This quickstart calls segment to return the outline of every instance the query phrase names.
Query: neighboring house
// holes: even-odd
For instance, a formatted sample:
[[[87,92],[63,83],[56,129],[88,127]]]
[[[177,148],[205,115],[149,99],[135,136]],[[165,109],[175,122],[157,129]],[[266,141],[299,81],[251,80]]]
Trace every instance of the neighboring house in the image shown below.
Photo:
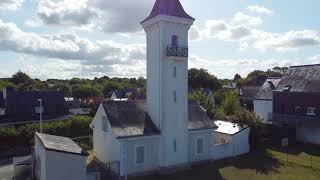
[[[58,91],[15,91],[10,89],[6,89],[2,92],[5,92],[5,108],[6,112],[5,114],[7,119],[11,122],[24,122],[38,120],[40,116],[40,112],[42,111],[42,116],[44,120],[53,119],[64,116],[69,114],[68,109],[65,102],[64,97],[62,93]],[[40,104],[38,99],[42,99],[42,109],[40,109]]]
[[[218,120],[220,121],[215,121],[215,123],[218,127],[219,128],[215,130],[214,141],[214,159],[217,160],[232,157],[248,153],[250,150],[249,137],[250,131],[250,127],[246,126],[241,127],[243,126],[229,122],[223,121]]]
[[[296,128],[296,135],[297,141],[315,144],[320,145],[320,98],[320,65],[306,65],[302,66],[294,66],[290,67],[288,71],[284,75],[278,85],[276,89],[273,93],[273,124],[281,126],[288,126]]]
[[[236,90],[237,86],[237,83],[235,82],[230,81],[228,82],[226,83],[228,84],[223,85],[222,88],[230,90]]]
[[[273,103],[272,98],[273,100],[273,91],[276,90],[277,87],[281,79],[281,77],[269,77],[261,87],[258,91],[255,97],[254,102],[254,112],[261,118],[262,118],[264,123],[271,123],[272,121]]]
[[[73,115],[81,115],[88,114],[90,113],[90,109],[81,107],[81,103],[80,100],[76,100],[69,98],[65,98],[66,102],[69,112]]]
[[[34,175],[37,180],[86,180],[86,162],[88,155],[86,151],[81,148],[69,138],[38,133],[35,133],[34,163],[33,168]]]
[[[120,169],[120,176],[132,175],[151,171],[164,171],[170,168],[189,166],[192,162],[207,161],[213,159],[213,143],[214,129],[218,127],[208,118],[207,113],[201,106],[194,102],[188,102],[188,32],[195,19],[186,14],[179,0],[157,0],[150,15],[141,23],[147,35],[147,97],[146,101],[108,101],[101,104],[90,126],[93,130],[93,138],[94,154],[96,158],[105,164],[118,162]]]
[[[0,93],[0,121],[5,115],[5,109],[6,111],[5,107],[5,103],[4,94],[1,90]]]
[[[111,100],[124,100],[122,99],[129,100],[134,100],[138,97],[138,93],[136,89],[121,89],[119,90],[114,90],[111,95]]]

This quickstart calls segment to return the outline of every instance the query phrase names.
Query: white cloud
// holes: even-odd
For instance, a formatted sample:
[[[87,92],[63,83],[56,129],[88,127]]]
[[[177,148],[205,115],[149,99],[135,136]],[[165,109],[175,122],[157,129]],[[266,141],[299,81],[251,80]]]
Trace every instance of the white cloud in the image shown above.
[[[110,33],[136,33],[142,31],[142,29],[139,23],[145,18],[150,11],[154,2],[149,0],[136,0],[133,4],[131,0],[119,0],[116,2],[109,0],[39,0],[39,6],[38,4],[37,14],[34,18],[27,22],[28,25],[34,26],[43,24],[47,25],[64,26],[66,25],[87,30],[98,30]]]
[[[3,10],[15,10],[19,9],[22,5],[24,1],[25,0],[1,0],[0,3],[0,9]]]
[[[312,64],[320,64],[320,54],[316,55],[312,57],[308,58],[310,59],[311,62],[312,60]]]
[[[317,32],[313,30],[293,31],[291,31],[283,33],[270,33],[262,31],[256,30],[253,33],[252,38],[254,42],[253,43],[254,46],[259,49],[264,50],[274,49],[278,51],[282,51],[293,50],[303,47],[309,46],[320,45],[320,38]]]
[[[51,59],[56,62],[57,60],[66,61],[77,61],[80,63],[80,67],[74,66],[74,67],[81,71],[76,74],[83,76],[92,76],[101,74],[114,75],[143,75],[145,72],[138,68],[145,64],[145,57],[146,49],[144,44],[122,44],[111,41],[98,41],[94,42],[84,38],[81,38],[75,34],[68,34],[64,33],[56,34],[43,35],[25,32],[20,29],[13,23],[6,23],[0,20],[0,50],[5,51],[10,51],[40,58],[41,57]],[[28,66],[22,66],[26,68],[29,67],[29,71],[33,72],[42,69],[32,64]],[[52,65],[56,67],[61,67],[59,66]]]
[[[230,23],[230,24],[235,25],[249,26],[252,27],[261,25],[263,22],[261,18],[259,17],[257,17],[251,16],[241,12],[237,12],[233,17]]]
[[[273,11],[269,9],[265,8],[267,7],[256,5],[252,5],[254,6],[248,6],[247,9],[252,12],[262,14],[268,15],[273,14]]]
[[[245,77],[246,75],[254,70],[265,70],[278,66],[280,67],[294,65],[298,64],[298,62],[292,60],[280,59],[257,59],[253,58],[233,59],[232,58],[228,59],[212,59],[202,58],[193,54],[189,59],[189,68],[200,68],[202,67],[208,69],[209,72],[215,75],[219,78],[233,78],[233,76],[237,73],[241,74],[240,75]]]

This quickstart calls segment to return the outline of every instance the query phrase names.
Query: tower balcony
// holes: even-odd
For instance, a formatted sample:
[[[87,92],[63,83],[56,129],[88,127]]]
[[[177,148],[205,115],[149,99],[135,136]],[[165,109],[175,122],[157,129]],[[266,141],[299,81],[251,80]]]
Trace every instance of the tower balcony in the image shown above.
[[[167,56],[170,58],[179,58],[177,59],[183,58],[183,59],[188,57],[188,46],[177,46],[169,45],[167,48]]]

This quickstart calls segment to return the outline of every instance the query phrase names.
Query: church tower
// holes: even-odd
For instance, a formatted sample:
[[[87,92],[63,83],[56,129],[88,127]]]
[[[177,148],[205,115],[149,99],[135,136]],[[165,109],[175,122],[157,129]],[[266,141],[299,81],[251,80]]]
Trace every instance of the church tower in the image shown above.
[[[160,166],[165,167],[173,166],[186,163],[188,162],[188,98],[188,31],[195,20],[185,12],[179,0],[157,0],[150,15],[141,23],[146,33],[147,49],[147,109],[148,113],[155,124],[161,131],[160,150]]]

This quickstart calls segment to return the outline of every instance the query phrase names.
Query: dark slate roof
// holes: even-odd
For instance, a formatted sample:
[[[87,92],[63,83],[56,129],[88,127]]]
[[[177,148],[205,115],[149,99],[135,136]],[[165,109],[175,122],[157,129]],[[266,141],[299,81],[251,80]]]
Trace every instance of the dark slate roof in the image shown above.
[[[66,101],[66,104],[69,110],[72,109],[76,109],[81,108],[81,102],[78,100],[72,100],[70,101]]]
[[[136,96],[138,94],[136,89],[121,89],[117,90],[114,90],[113,93],[115,94],[118,99],[128,98],[126,96],[127,93],[132,93],[132,96]]]
[[[316,64],[314,65],[293,66],[287,70],[287,71],[282,78],[276,90],[278,91],[282,91],[287,87],[293,92],[320,92],[320,64]]]
[[[69,138],[65,137],[50,135],[46,134],[36,133],[37,138],[38,137],[45,148],[45,149],[59,152],[75,154],[77,155],[88,156],[88,153],[80,147],[73,141]]]
[[[39,106],[38,99],[43,99],[43,104],[42,102],[44,108],[43,117],[44,120],[48,119],[52,119],[64,116],[69,114],[64,97],[62,93],[58,91],[19,91],[7,90],[6,109],[8,118],[12,121],[21,122],[39,119],[39,115],[35,111],[35,107]]]
[[[194,18],[187,14],[183,8],[179,0],[156,0],[155,4],[150,14],[142,23],[150,19],[159,15],[165,15],[179,17],[183,18],[188,19],[194,20]]]
[[[140,136],[155,135],[160,134],[160,131],[156,127],[146,111],[146,105],[145,101],[141,100],[142,101],[107,101],[103,103],[103,105],[110,123],[112,130],[116,137],[121,138]],[[217,128],[213,121],[208,118],[206,110],[201,107],[201,106],[194,102],[189,102],[189,117],[188,128],[189,130],[210,129]]]
[[[213,129],[217,128],[216,124],[207,116],[207,111],[197,103],[192,101],[189,101],[188,108],[188,129],[190,130],[209,129]]]
[[[281,81],[281,77],[269,77],[261,87],[258,91],[255,97],[255,99],[264,100],[272,100],[273,96],[273,92],[277,87],[280,81]]]
[[[118,138],[141,136],[153,135],[160,134],[160,132],[153,123],[145,109],[145,101],[105,101],[103,105],[113,132]]]

